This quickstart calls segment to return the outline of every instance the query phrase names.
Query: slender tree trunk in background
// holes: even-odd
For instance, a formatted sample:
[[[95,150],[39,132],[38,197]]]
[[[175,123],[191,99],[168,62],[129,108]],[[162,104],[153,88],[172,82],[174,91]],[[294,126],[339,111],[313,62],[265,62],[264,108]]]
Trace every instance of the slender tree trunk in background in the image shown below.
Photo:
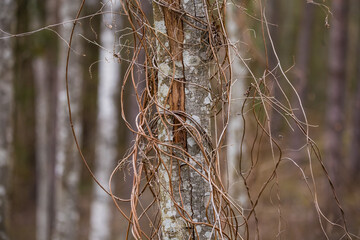
[[[57,240],[74,240],[78,239],[79,217],[79,213],[77,205],[79,190],[79,182],[81,167],[81,160],[78,151],[74,142],[72,132],[70,127],[65,84],[65,77],[68,46],[63,43],[59,50],[60,54],[58,67],[58,87],[59,91],[58,96],[58,120],[56,129],[58,133],[57,138],[57,147],[55,173],[55,208],[54,231],[52,234],[52,239]],[[69,90],[72,113],[72,119],[78,139],[81,139],[81,132],[82,132],[80,115],[81,107],[82,73],[81,61],[80,57],[82,52],[81,41],[77,35],[82,27],[78,24],[73,38],[72,49],[76,52],[71,52],[70,61],[68,67]],[[79,3],[71,0],[62,0],[60,6],[60,21],[63,22],[71,20],[76,16],[77,10]],[[63,25],[60,31],[61,36],[67,41],[69,41],[73,23],[68,23]]]
[[[185,112],[193,119],[186,119],[187,123],[198,129],[197,124],[199,124],[208,136],[211,136],[210,121],[212,101],[210,93],[205,90],[210,87],[211,62],[208,47],[204,42],[208,41],[206,32],[200,29],[207,29],[207,26],[189,17],[193,16],[206,22],[205,14],[206,8],[202,0],[179,1],[175,0],[167,2],[175,9],[181,9],[187,13],[181,16],[186,20],[181,21],[180,15],[165,7],[160,6],[154,3],[153,8],[155,29],[157,33],[157,65],[159,69],[158,78],[158,110],[162,119],[179,125],[179,121],[164,113],[164,109],[175,111]],[[177,212],[174,201],[186,211],[183,215],[197,222],[212,222],[211,203],[208,210],[205,210],[210,198],[210,186],[203,178],[186,164],[182,164],[175,158],[165,154],[160,154],[159,181],[160,195],[159,197],[162,223],[161,227],[163,240],[168,239],[178,240],[194,238],[199,239],[212,239],[212,228],[204,225],[193,225],[184,221]],[[198,134],[190,130],[186,132],[180,128],[166,124],[159,119],[158,124],[158,137],[161,142],[176,145],[189,153],[192,158],[187,159],[190,165],[194,166],[198,171],[204,173],[203,169],[195,161],[202,165],[206,169],[206,160],[197,143],[198,140],[204,147],[205,152],[210,154],[210,147]],[[176,150],[160,145],[160,150],[181,158],[188,158]],[[169,49],[171,56],[166,52],[165,47]],[[190,132],[194,133],[194,137]],[[179,194],[181,192],[181,200]]]
[[[265,13],[269,26],[269,28],[270,34],[275,45],[275,48],[278,43],[279,39],[279,29],[280,17],[282,17],[278,14],[281,6],[281,2],[279,1],[271,1],[267,0],[266,3]],[[274,69],[275,68],[277,64],[277,60],[275,55],[272,49],[271,43],[268,41],[266,43],[268,62],[268,66],[270,71]]]
[[[48,195],[49,185],[49,179],[47,151],[48,139],[46,125],[48,117],[47,112],[48,107],[47,94],[47,85],[45,74],[45,66],[46,62],[44,58],[41,57],[34,60],[33,66],[34,66],[36,90],[36,160],[37,194],[37,210],[36,214],[37,224],[36,222],[37,229],[36,234],[38,240],[44,240],[48,239],[49,234],[49,218],[48,214],[49,208],[49,199]]]
[[[339,178],[340,170],[344,164],[342,152],[343,147],[342,140],[345,121],[345,105],[344,105],[346,86],[346,62],[347,40],[347,27],[348,5],[348,0],[332,0],[332,8],[333,16],[330,31],[329,56],[329,75],[327,87],[327,98],[326,121],[326,129],[324,141],[325,151],[325,161],[327,164],[329,169],[330,177],[337,183]]]
[[[54,228],[55,195],[55,168],[57,140],[57,132],[56,125],[57,127],[58,95],[57,63],[58,61],[58,38],[55,36],[53,34],[50,40],[51,46],[48,50],[47,48],[46,57],[47,59],[46,80],[50,83],[48,91],[49,95],[49,112],[48,133],[50,137],[49,140],[48,158],[49,166],[48,170],[49,174],[49,187],[48,191],[49,197],[50,235]],[[46,18],[47,24],[53,24],[59,22],[58,13],[59,8],[59,4],[58,0],[46,0]],[[57,30],[56,28],[53,30]]]
[[[231,97],[229,125],[227,131],[227,161],[228,171],[229,193],[237,202],[244,209],[248,203],[248,197],[245,184],[240,172],[246,164],[244,161],[244,154],[246,146],[242,143],[242,139],[244,131],[244,122],[242,114],[242,109],[244,102],[246,89],[245,88],[245,84],[246,70],[241,60],[236,54],[236,50],[239,54],[241,53],[240,38],[241,29],[240,31],[238,22],[240,10],[232,4],[228,6],[227,13],[227,28],[230,41],[234,44],[236,43],[236,49],[231,48],[232,76]]]
[[[357,85],[357,89],[356,91],[354,107],[352,111],[353,112],[352,133],[352,139],[350,149],[350,163],[352,174],[352,182],[354,178],[356,178],[360,179],[359,175],[360,169],[360,129],[359,125],[360,121],[360,44],[358,47],[358,62],[357,64],[358,68]]]
[[[110,175],[116,165],[117,149],[117,141],[118,115],[115,96],[118,94],[120,87],[120,66],[117,59],[113,55],[116,38],[113,31],[111,29],[115,27],[115,15],[111,13],[107,13],[103,15],[103,21],[101,25],[100,35],[101,45],[106,49],[102,49],[100,53],[99,77],[98,98],[97,136],[96,140],[95,159],[95,175],[101,184],[107,188]],[[112,214],[111,210],[112,204],[112,200],[98,185],[94,183],[93,192],[93,201],[91,206],[90,229],[89,240],[109,240],[111,233],[111,218]],[[115,14],[119,9],[117,3],[113,5],[109,1],[102,11],[111,11]]]
[[[8,185],[12,155],[12,146],[13,130],[12,126],[13,106],[13,86],[14,82],[13,67],[14,63],[13,44],[13,39],[2,39],[0,42],[0,47],[1,51],[0,58],[0,110],[1,108],[0,115],[0,240],[9,240],[8,229],[8,189]],[[5,0],[0,2],[0,29],[8,32],[12,32],[14,24],[15,6],[16,2],[12,0]],[[3,38],[5,34],[0,34]]]
[[[303,5],[304,5],[297,46],[297,50],[295,72],[295,81],[294,85],[301,100],[304,101],[306,97],[306,90],[308,83],[308,78],[310,65],[311,43],[313,25],[314,15],[314,5],[304,2]],[[299,160],[301,153],[296,150],[301,148],[306,143],[306,139],[303,134],[301,130],[296,126],[294,127],[295,133],[291,137],[290,143],[291,147],[295,152],[291,153],[291,155],[295,160]],[[301,121],[305,121],[304,120],[300,107],[299,100],[295,94],[293,94],[292,99],[292,108],[293,106],[295,116]]]
[[[295,86],[299,95],[302,100],[306,97],[305,92],[308,80],[311,46],[312,29],[314,17],[314,9],[315,5],[304,2],[303,4],[304,6],[301,23],[300,24],[301,27],[298,39],[297,52],[296,71],[297,77],[296,81]]]
[[[266,83],[272,96],[279,100],[281,96],[281,92],[277,83],[276,76],[278,75],[278,71],[276,67],[278,63],[273,49],[270,40],[266,37],[267,41],[266,42],[268,71],[270,71],[265,74],[268,74]],[[276,0],[271,0],[266,2],[265,12],[269,26],[270,34],[275,47],[279,46],[279,38],[280,32],[279,33],[280,16],[279,11],[281,8],[281,2]],[[272,109],[269,109],[271,121],[271,131],[272,135],[276,140],[279,136],[280,130],[282,126],[283,119],[281,115],[276,111]],[[266,26],[263,27],[266,29]],[[267,36],[267,34],[264,35]]]
[[[300,19],[297,15],[302,6],[303,3],[307,3],[307,1],[296,1],[280,0],[275,1],[269,0],[267,1],[274,2],[279,2],[277,3],[273,3],[273,14],[278,15],[272,17],[279,19],[277,28],[279,29],[277,39],[277,53],[283,67],[290,68],[294,63],[293,55],[294,56],[296,52],[296,39],[298,31],[299,22],[296,20]],[[292,38],[294,40],[288,40]],[[279,71],[277,72],[281,75]]]
[[[14,44],[14,79],[13,132],[13,152],[10,189],[11,193],[10,200],[11,213],[10,218],[11,219],[9,233],[13,239],[22,239],[24,238],[33,239],[35,235],[36,211],[36,198],[34,192],[36,185],[35,142],[35,118],[34,114],[35,110],[35,86],[32,65],[33,55],[29,53],[33,50],[33,39],[25,38],[13,38]],[[13,32],[19,33],[29,31],[31,27],[31,16],[29,12],[30,1],[26,0],[15,0],[16,4],[15,20],[16,28]],[[22,226],[21,231],[12,226]]]
[[[38,240],[49,240],[51,233],[54,196],[54,172],[56,140],[56,120],[57,102],[56,59],[57,53],[56,44],[56,40],[50,39],[46,39],[48,46],[43,54],[34,60],[33,65],[35,75],[36,103],[36,161],[37,193],[36,234]],[[57,22],[57,8],[55,0],[43,2],[34,2],[34,11],[38,13],[33,23],[33,28],[39,28],[45,24],[41,21],[45,19],[46,24],[52,24]],[[46,14],[41,20],[41,13],[37,11],[41,4],[45,4]],[[45,35],[41,37],[45,38]]]

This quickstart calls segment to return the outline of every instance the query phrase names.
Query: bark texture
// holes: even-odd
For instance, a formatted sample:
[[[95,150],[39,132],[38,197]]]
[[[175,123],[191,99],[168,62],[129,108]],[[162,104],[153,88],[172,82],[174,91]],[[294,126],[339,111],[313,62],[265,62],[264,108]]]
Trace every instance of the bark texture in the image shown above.
[[[7,232],[8,222],[8,184],[10,171],[11,157],[11,147],[13,130],[12,127],[13,103],[13,79],[14,77],[13,72],[14,60],[12,39],[0,39],[0,47],[1,51],[0,58],[0,110],[1,108],[0,115],[0,240],[5,240],[10,239]],[[14,25],[15,5],[15,1],[9,0],[0,1],[0,29],[11,33],[12,27]],[[0,36],[5,36],[2,33]]]
[[[54,231],[52,234],[52,239],[57,240],[73,240],[78,239],[77,232],[78,234],[79,214],[77,203],[79,182],[81,166],[81,160],[72,136],[69,120],[65,82],[66,62],[68,45],[62,43],[59,50],[60,54],[59,59],[58,78],[59,90],[58,95],[57,128],[57,145],[55,175],[55,216]],[[81,139],[81,121],[80,117],[81,105],[82,72],[80,55],[82,51],[78,35],[80,27],[78,24],[73,38],[72,47],[73,51],[71,55],[68,68],[69,90],[73,124],[79,139]],[[60,10],[60,18],[62,22],[72,20],[76,15],[78,4],[76,1],[62,0]],[[71,22],[63,25],[60,31],[61,36],[68,42],[73,25]]]
[[[329,168],[330,177],[336,182],[339,177],[339,170],[344,163],[342,152],[343,146],[342,141],[345,116],[345,105],[344,107],[346,84],[346,61],[347,39],[347,27],[348,5],[348,0],[334,0],[332,3],[332,7],[333,17],[330,32],[329,57],[329,74],[327,90],[326,128],[324,143],[325,145],[325,160]]]
[[[118,112],[115,98],[119,91],[120,75],[120,66],[117,59],[113,55],[115,38],[114,31],[115,26],[114,19],[114,13],[119,9],[117,5],[108,2],[103,11],[110,11],[114,12],[103,14],[103,20],[101,24],[100,36],[101,44],[104,48],[100,53],[99,75],[98,102],[97,133],[95,155],[95,175],[99,181],[104,187],[108,186],[109,177],[116,164],[117,150],[117,144]],[[111,198],[96,184],[94,184],[93,191],[93,201],[91,206],[90,229],[89,240],[109,240],[111,235],[111,218],[112,214],[111,210],[112,202]]]
[[[188,153],[191,157],[187,157],[183,152],[161,145],[160,149],[164,153],[159,155],[162,163],[159,168],[160,196],[162,239],[212,239],[212,229],[202,223],[213,222],[210,198],[210,184],[198,173],[188,166],[191,165],[204,175],[210,160],[210,143],[205,140],[206,136],[211,136],[210,121],[212,101],[211,94],[206,90],[210,88],[211,60],[209,56],[209,37],[206,23],[206,6],[202,0],[186,0],[184,1],[170,1],[166,2],[174,9],[181,9],[187,13],[182,16],[169,8],[154,4],[154,22],[157,35],[157,48],[158,84],[158,108],[161,118],[158,123],[158,137],[161,142],[175,145]],[[185,131],[178,123],[183,121],[190,125]],[[180,216],[179,211],[186,218],[192,220],[195,224],[186,221]],[[189,165],[182,163],[178,158],[187,161]],[[199,145],[204,145],[204,152],[200,149]],[[187,119],[180,113],[185,111]],[[169,114],[168,110],[172,111],[173,115]]]

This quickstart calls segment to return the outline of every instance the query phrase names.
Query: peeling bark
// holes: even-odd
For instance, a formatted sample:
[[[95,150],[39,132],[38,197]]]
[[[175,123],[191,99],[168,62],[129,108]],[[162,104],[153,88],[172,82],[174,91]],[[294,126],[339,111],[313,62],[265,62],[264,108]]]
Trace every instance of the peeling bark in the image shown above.
[[[176,99],[181,99],[181,97],[171,97],[171,101],[168,100],[169,93],[173,90],[179,96],[182,94],[175,90],[178,90],[170,85],[178,79],[184,80],[182,62],[179,54],[176,56],[177,62],[173,61],[164,48],[168,49],[171,46],[167,37],[167,31],[165,20],[165,15],[162,8],[158,5],[154,3],[153,9],[154,13],[154,22],[157,33],[157,48],[158,78],[158,92],[159,112],[163,114],[164,110],[162,108],[170,110],[170,102],[174,108]],[[178,214],[172,198],[173,192],[178,192],[178,188],[172,189],[171,183],[175,186],[179,184],[178,162],[174,159],[166,155],[161,155],[160,157],[163,164],[159,167],[160,194],[159,198],[161,211],[162,229],[162,237],[164,240],[171,239],[177,240],[186,239],[189,234],[185,231],[186,223]],[[173,130],[172,126],[162,124],[159,120],[158,127],[158,137],[161,142],[171,142],[173,138]],[[160,146],[160,150],[168,152],[171,150],[164,146]],[[178,46],[174,47],[177,43],[172,43],[173,48],[169,51],[178,51]],[[166,117],[167,121],[171,122],[170,118]],[[179,202],[179,197],[174,201]],[[182,25],[180,30],[179,28],[178,31],[182,31]],[[178,18],[175,22],[179,22]],[[171,21],[167,25],[171,25]],[[171,13],[167,13],[169,16]],[[171,172],[171,177],[169,176]]]
[[[176,158],[180,158],[186,161],[201,173],[206,175],[205,170],[211,155],[209,144],[205,139],[204,135],[211,136],[210,123],[212,101],[210,93],[210,74],[212,63],[209,53],[207,25],[199,21],[206,22],[206,7],[201,0],[193,1],[168,1],[169,6],[173,9],[182,10],[186,12],[183,16],[167,7],[162,7],[154,3],[154,22],[157,33],[157,50],[158,80],[158,110],[163,121],[159,120],[158,125],[158,137],[161,142],[172,144],[181,148],[192,157],[188,158],[183,152],[161,145],[159,149],[170,154],[159,155],[162,164],[159,168],[160,203],[162,224],[162,239],[187,239],[191,238],[204,239],[212,239],[212,228],[206,226],[202,223],[212,222],[212,215],[210,199],[210,183],[206,182],[202,176]],[[185,131],[182,126],[177,125],[181,121],[191,126]],[[189,219],[200,224],[193,224],[184,220],[184,218]],[[185,119],[181,112],[185,112],[189,118]],[[199,145],[203,145],[205,153],[201,151]],[[170,110],[174,115],[172,116],[165,110]],[[190,16],[197,17],[198,21]],[[180,216],[180,211],[184,217]]]
[[[79,215],[77,204],[78,192],[78,186],[80,175],[81,165],[81,161],[73,139],[70,127],[69,122],[65,84],[65,75],[67,52],[67,45],[61,44],[58,74],[58,81],[59,87],[58,100],[57,147],[55,173],[55,224],[54,231],[52,235],[52,239],[57,240],[63,239],[69,240],[73,240],[77,239]],[[82,49],[75,33],[73,40],[72,48],[76,51],[71,54],[68,71],[69,81],[69,90],[74,128],[77,132],[78,138],[81,138],[81,121],[80,117],[82,80],[82,72],[80,54]],[[61,22],[72,20],[76,14],[78,3],[74,1],[61,0],[60,16]],[[62,37],[68,41],[70,37],[71,30],[73,26],[72,22],[62,26],[60,33]],[[81,27],[78,25],[76,31]]]
[[[9,238],[7,231],[8,223],[8,184],[10,171],[11,155],[12,131],[13,99],[13,80],[14,76],[13,73],[14,59],[12,47],[12,39],[2,39],[0,42],[0,48],[2,52],[0,55],[0,109],[1,109],[0,116],[0,188],[0,240],[8,240]],[[15,5],[15,1],[9,0],[0,1],[0,29],[1,29],[10,33],[14,25]]]

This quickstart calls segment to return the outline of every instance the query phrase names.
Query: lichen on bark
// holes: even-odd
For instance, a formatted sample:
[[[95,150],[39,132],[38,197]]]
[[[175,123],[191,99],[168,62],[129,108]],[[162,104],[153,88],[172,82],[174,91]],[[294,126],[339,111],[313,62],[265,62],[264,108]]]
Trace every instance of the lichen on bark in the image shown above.
[[[201,0],[182,1],[170,0],[159,3],[154,2],[153,8],[154,20],[157,42],[156,61],[158,69],[158,90],[157,95],[159,120],[157,126],[160,143],[158,156],[161,163],[158,173],[160,194],[159,201],[161,212],[162,228],[162,239],[212,239],[212,228],[203,223],[212,223],[213,216],[210,198],[211,194],[210,186],[206,179],[208,172],[211,153],[210,144],[208,140],[211,133],[210,124],[212,101],[210,90],[210,71],[213,64],[209,56],[208,33],[206,22],[206,7]]]

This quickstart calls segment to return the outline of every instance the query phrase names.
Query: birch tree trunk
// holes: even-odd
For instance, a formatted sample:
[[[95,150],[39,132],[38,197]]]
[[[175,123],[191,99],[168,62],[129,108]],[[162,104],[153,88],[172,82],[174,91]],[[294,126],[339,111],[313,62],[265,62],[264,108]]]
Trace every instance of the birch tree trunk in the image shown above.
[[[153,7],[155,29],[157,33],[157,56],[156,60],[158,68],[158,111],[163,121],[159,120],[158,125],[158,137],[161,142],[178,146],[192,156],[188,158],[178,150],[160,144],[159,158],[162,163],[159,168],[159,178],[162,239],[167,240],[194,239],[213,239],[211,227],[207,227],[204,223],[213,222],[210,202],[210,183],[206,182],[202,176],[188,166],[191,165],[206,176],[205,170],[211,154],[209,144],[203,139],[203,135],[211,136],[210,121],[212,101],[211,95],[206,89],[210,89],[211,60],[209,56],[209,46],[203,42],[209,42],[208,28],[206,24],[206,7],[201,0],[180,1],[176,0],[166,1],[173,8],[186,12],[181,19],[180,15],[166,7],[162,7],[154,2]],[[192,126],[185,131],[178,126],[180,122],[185,120],[180,115],[176,117],[168,115],[168,110],[175,112],[185,112],[187,116],[186,123]],[[193,224],[183,219],[177,211],[176,203],[183,208],[183,215],[190,220],[200,224]],[[190,165],[180,163],[175,157],[183,158]],[[175,125],[165,124],[166,121],[175,123]],[[204,152],[199,148],[202,144]]]
[[[0,58],[0,110],[1,108],[0,117],[0,240],[8,240],[9,238],[7,231],[8,225],[8,184],[10,171],[11,153],[12,136],[13,132],[12,124],[13,106],[13,77],[14,79],[13,71],[14,59],[12,47],[12,39],[2,39],[0,42],[0,47],[1,51]],[[14,25],[15,6],[16,2],[11,0],[0,1],[0,28],[4,31],[11,32],[12,28]],[[6,37],[2,33],[0,36]]]
[[[47,151],[48,141],[47,128],[46,130],[48,116],[47,111],[48,107],[47,94],[47,86],[45,74],[45,68],[46,62],[44,58],[41,57],[34,60],[33,66],[35,74],[36,94],[36,165],[37,187],[36,227],[37,229],[36,234],[38,240],[44,240],[48,239],[49,234],[49,218],[48,214],[49,208],[49,199],[48,195],[49,185],[49,179]]]
[[[55,216],[54,231],[52,234],[52,239],[57,240],[76,240],[78,231],[79,217],[79,213],[77,205],[78,191],[81,166],[81,160],[78,151],[74,142],[70,126],[69,121],[65,83],[65,76],[68,45],[62,44],[59,50],[60,54],[59,59],[58,77],[59,91],[58,95],[57,128],[57,145],[55,175]],[[72,120],[79,139],[81,139],[81,121],[80,117],[81,105],[82,72],[80,55],[82,51],[80,43],[81,39],[76,35],[80,31],[75,31],[72,44],[73,49],[68,67],[69,89],[71,109],[72,109]],[[60,7],[60,18],[61,22],[72,20],[76,15],[78,6],[78,2],[69,0],[62,0]],[[67,42],[70,38],[70,34],[73,26],[72,22],[63,25],[60,31],[60,34]],[[77,25],[76,30],[81,29],[80,25]]]
[[[36,234],[38,240],[47,240],[51,237],[53,207],[54,191],[54,172],[56,140],[56,121],[57,101],[56,58],[57,54],[56,49],[56,40],[50,39],[46,39],[49,46],[41,55],[34,59],[33,66],[35,75],[36,103],[36,153],[37,199],[36,222]],[[37,16],[32,24],[35,30],[45,24],[57,23],[57,5],[55,0],[50,0],[45,2],[34,1],[33,10]],[[40,8],[41,4],[45,4],[46,15],[42,16],[38,8]],[[41,21],[45,18],[45,23]],[[46,38],[45,34],[41,37]]]
[[[231,64],[232,76],[232,81],[230,93],[230,109],[229,107],[230,114],[229,123],[227,131],[227,161],[228,171],[229,193],[243,209],[248,203],[248,198],[245,183],[240,171],[241,171],[246,164],[243,159],[245,150],[245,146],[242,140],[244,129],[244,122],[242,114],[242,107],[243,107],[246,89],[245,88],[245,83],[246,69],[236,53],[240,54],[241,53],[239,44],[241,31],[240,31],[238,22],[240,10],[232,4],[228,5],[227,18],[227,27],[229,39],[235,48],[230,47],[232,66]]]
[[[100,53],[98,100],[97,135],[96,141],[95,158],[95,175],[103,186],[107,187],[110,175],[116,164],[117,150],[117,144],[118,112],[115,98],[119,91],[120,87],[120,66],[117,59],[113,55],[116,38],[112,29],[116,26],[113,13],[120,10],[116,2],[108,2],[103,11],[112,11],[112,13],[104,13],[100,32],[101,46],[105,47]],[[93,201],[91,206],[90,229],[89,240],[109,240],[111,233],[111,218],[112,214],[111,210],[112,202],[111,198],[96,184],[94,184],[93,191]]]
[[[332,25],[330,29],[329,58],[329,74],[327,92],[326,126],[325,139],[325,160],[329,167],[330,176],[336,183],[339,178],[339,171],[344,163],[342,152],[343,147],[342,140],[343,132],[345,121],[345,107],[344,103],[345,99],[346,81],[346,62],[347,40],[347,27],[348,5],[348,0],[332,0],[332,10],[333,14]]]

